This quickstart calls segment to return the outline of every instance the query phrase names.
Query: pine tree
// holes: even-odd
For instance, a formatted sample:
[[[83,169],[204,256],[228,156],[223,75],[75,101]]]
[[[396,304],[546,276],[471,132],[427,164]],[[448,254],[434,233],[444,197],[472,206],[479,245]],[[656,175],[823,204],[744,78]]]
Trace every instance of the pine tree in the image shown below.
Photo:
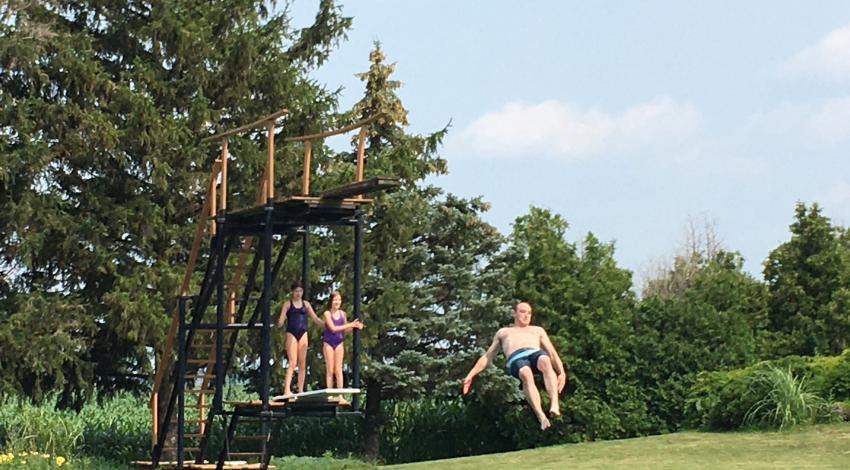
[[[407,112],[395,92],[402,84],[390,78],[396,66],[386,63],[381,46],[377,42],[370,56],[370,71],[359,75],[366,84],[366,94],[352,112],[358,119],[380,113],[384,116],[369,128],[366,166],[368,174],[396,176],[402,180],[401,188],[393,193],[379,195],[369,208],[364,247],[364,366],[363,373],[366,391],[365,450],[368,457],[377,458],[380,452],[381,430],[385,422],[384,403],[389,400],[441,395],[457,395],[461,377],[474,352],[479,333],[494,327],[493,317],[506,310],[504,301],[485,285],[500,274],[487,269],[487,261],[499,250],[501,238],[495,228],[481,220],[481,214],[490,207],[480,199],[461,199],[423,182],[427,176],[446,172],[446,162],[436,154],[446,129],[424,136],[407,134]],[[332,276],[346,286],[351,286],[350,268],[342,268]],[[342,234],[334,242],[337,246],[350,247],[354,244]]]

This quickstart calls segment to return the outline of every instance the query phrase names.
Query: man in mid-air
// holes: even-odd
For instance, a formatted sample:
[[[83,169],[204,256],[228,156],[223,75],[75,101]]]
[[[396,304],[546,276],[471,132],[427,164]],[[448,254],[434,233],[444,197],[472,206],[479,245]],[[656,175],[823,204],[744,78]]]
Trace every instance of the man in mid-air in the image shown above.
[[[522,302],[517,304],[513,310],[514,322],[512,326],[504,327],[498,330],[490,347],[479,359],[463,381],[463,395],[468,394],[475,376],[493,362],[500,346],[507,359],[506,368],[509,373],[522,382],[524,393],[538,420],[543,431],[551,426],[548,417],[542,410],[540,394],[534,380],[534,372],[542,374],[547,392],[550,398],[549,417],[560,416],[559,395],[566,385],[567,377],[561,360],[544,329],[540,327],[531,325],[532,309],[528,303]]]

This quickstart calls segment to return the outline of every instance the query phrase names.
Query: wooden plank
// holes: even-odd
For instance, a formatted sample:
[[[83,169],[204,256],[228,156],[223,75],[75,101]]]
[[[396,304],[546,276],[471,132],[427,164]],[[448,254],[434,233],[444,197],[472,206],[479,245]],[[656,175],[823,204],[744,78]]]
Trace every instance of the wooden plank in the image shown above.
[[[228,193],[227,189],[228,177],[228,161],[229,157],[228,152],[228,141],[226,138],[222,140],[221,159],[221,196],[220,210],[226,211],[227,207],[227,199]]]
[[[360,130],[358,138],[357,156],[356,165],[356,182],[361,182],[364,177],[365,153],[365,141],[367,134],[367,127],[363,126]]]
[[[262,400],[240,401],[230,401],[226,400],[222,403],[238,407],[248,407],[253,408],[262,407]],[[283,408],[289,405],[289,402],[276,402],[270,401],[269,404],[270,408]]]
[[[274,177],[274,147],[275,141],[274,128],[274,124],[270,123],[267,127],[267,158],[266,173],[267,179],[266,183],[267,195],[267,199],[273,199],[274,195],[273,179]]]
[[[248,124],[210,136],[201,139],[201,143],[224,139],[230,136],[238,134],[258,127],[262,124],[267,123],[270,121],[273,126],[276,120],[284,115],[290,112],[284,108],[274,113],[262,117]]]
[[[261,470],[261,463],[249,463],[243,460],[225,461],[223,468],[230,470]],[[205,459],[205,463],[199,464],[192,462],[184,462],[184,468],[194,470],[214,470],[217,468],[215,463],[210,463]],[[129,465],[145,468],[152,468],[154,464],[150,461],[132,461]],[[160,461],[158,468],[176,468],[178,462],[174,461]],[[275,470],[276,466],[269,464],[268,469]]]
[[[332,136],[346,133],[350,131],[372,123],[384,115],[379,113],[368,118],[356,122],[338,129],[319,133],[301,136],[284,138],[283,142],[297,142],[321,139]]]
[[[224,464],[223,469],[230,470],[260,470],[263,468],[261,463],[250,463],[239,461],[235,461],[243,463],[227,462]],[[216,470],[216,464],[199,464],[189,463],[183,467],[189,470]],[[273,465],[269,465],[267,468],[273,470],[277,468]]]
[[[319,197],[325,199],[347,198],[354,196],[381,191],[400,186],[400,182],[397,178],[379,177],[375,177],[367,180],[346,184],[329,189],[319,194]],[[360,203],[361,199],[354,199],[352,202]]]

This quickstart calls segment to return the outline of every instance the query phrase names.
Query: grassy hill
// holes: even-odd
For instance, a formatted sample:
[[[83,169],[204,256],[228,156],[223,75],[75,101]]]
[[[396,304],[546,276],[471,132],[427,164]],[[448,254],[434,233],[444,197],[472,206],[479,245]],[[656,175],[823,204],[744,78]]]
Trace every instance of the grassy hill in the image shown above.
[[[506,453],[384,467],[395,470],[434,470],[441,469],[464,470],[483,469],[490,470],[531,468],[538,469],[734,469],[850,469],[850,423],[810,427],[784,432],[714,433],[686,432],[641,438],[557,446]]]

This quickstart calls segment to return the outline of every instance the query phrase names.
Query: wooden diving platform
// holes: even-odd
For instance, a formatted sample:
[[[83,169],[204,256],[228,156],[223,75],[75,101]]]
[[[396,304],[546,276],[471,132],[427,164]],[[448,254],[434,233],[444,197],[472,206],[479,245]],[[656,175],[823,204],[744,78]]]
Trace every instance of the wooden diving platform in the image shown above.
[[[315,196],[288,196],[274,200],[271,221],[274,233],[283,233],[307,225],[353,225],[359,209],[364,205],[371,203],[372,199],[350,196],[382,191],[399,186],[399,180],[392,178],[377,177],[367,180],[336,187]],[[239,233],[251,233],[264,230],[266,215],[266,205],[258,206],[230,211],[227,215],[227,229]]]

